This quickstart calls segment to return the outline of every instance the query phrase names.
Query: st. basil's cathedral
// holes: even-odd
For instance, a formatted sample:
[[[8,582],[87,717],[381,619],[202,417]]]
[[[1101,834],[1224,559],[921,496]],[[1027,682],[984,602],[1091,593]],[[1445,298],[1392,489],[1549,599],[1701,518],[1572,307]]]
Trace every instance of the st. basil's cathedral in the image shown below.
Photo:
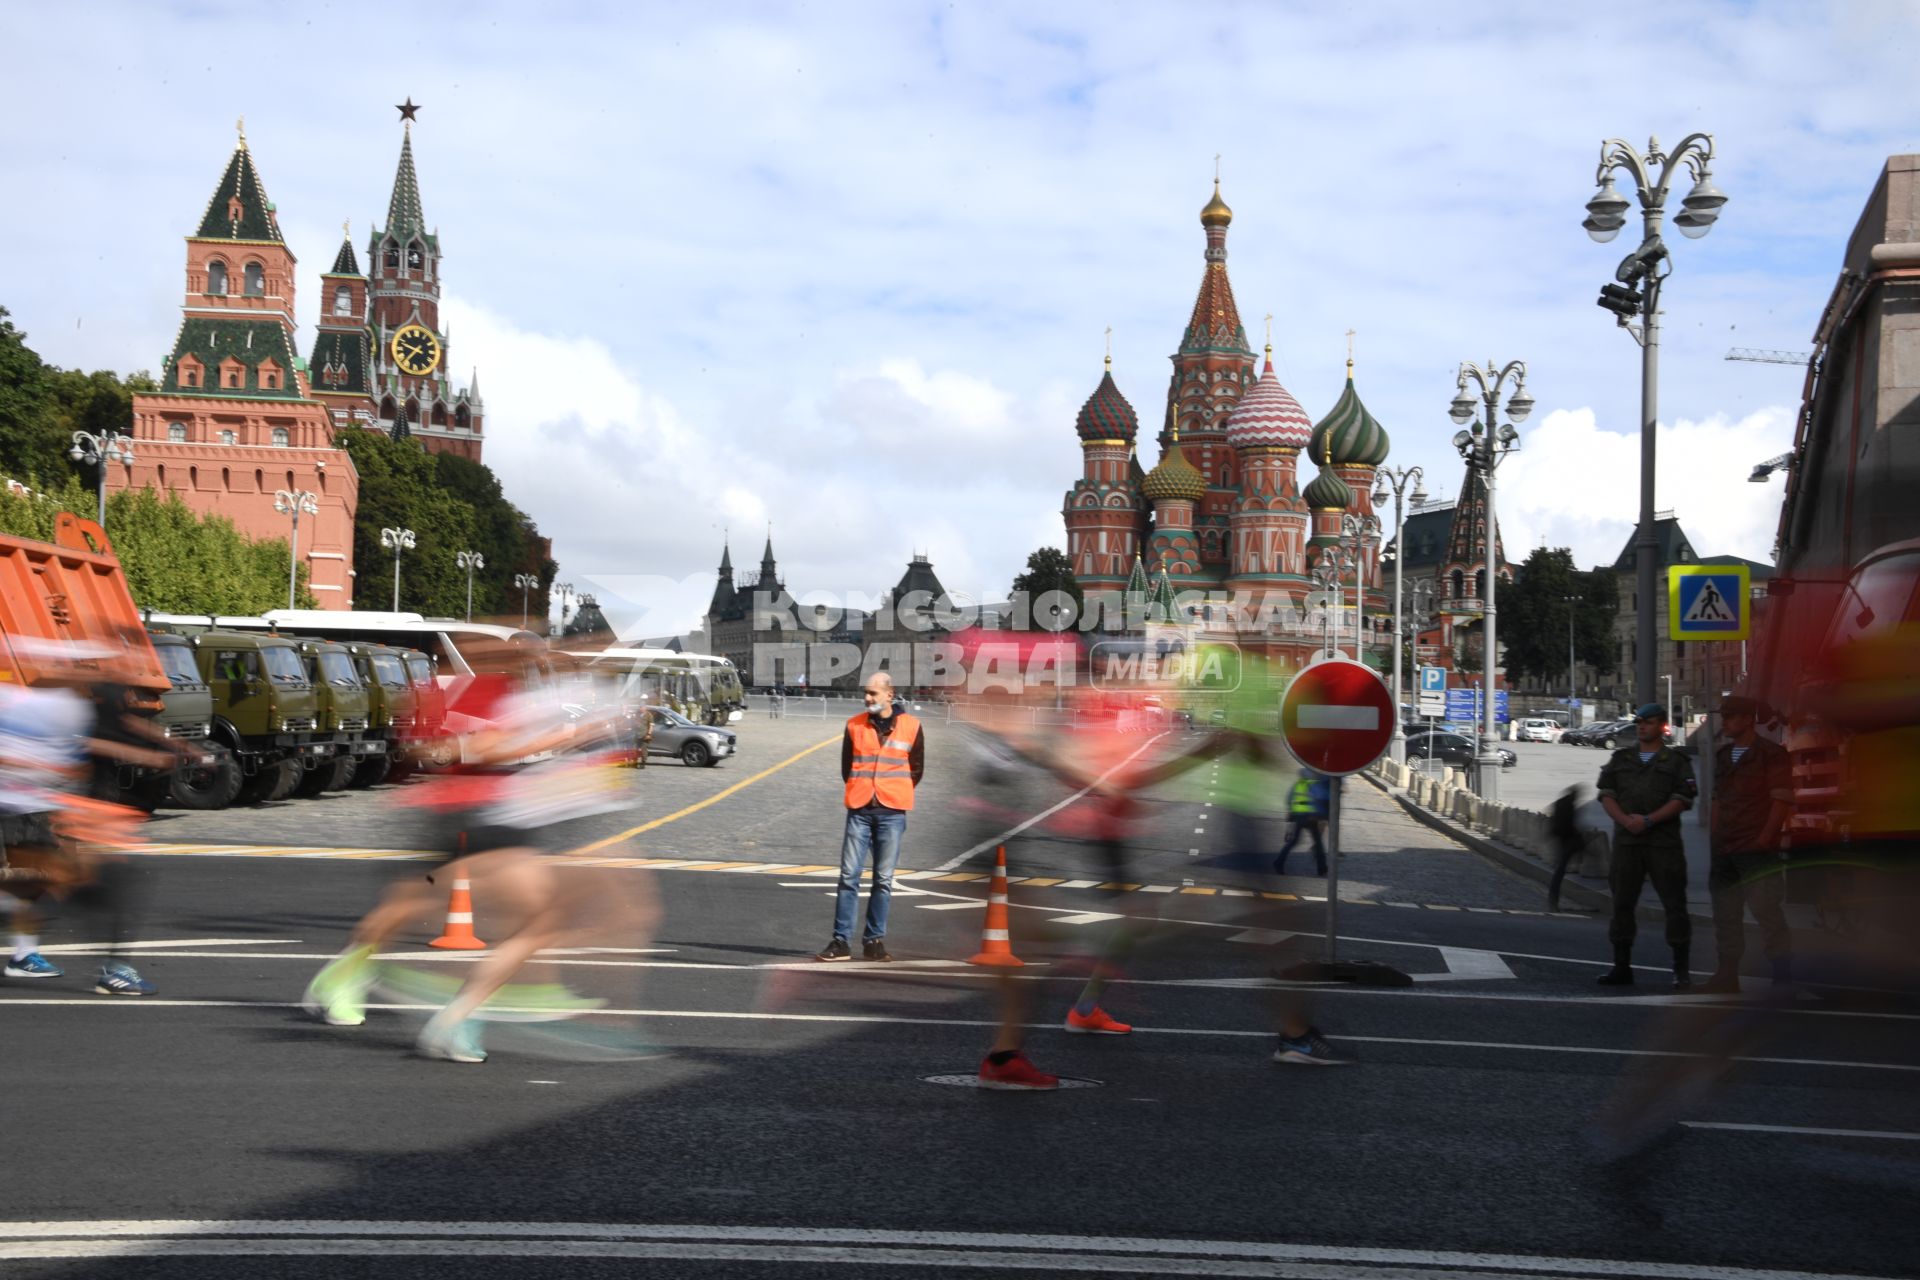
[[[1219,183],[1199,216],[1205,235],[1203,279],[1176,353],[1158,440],[1159,461],[1144,471],[1137,454],[1138,416],[1113,379],[1111,360],[1076,421],[1084,463],[1063,507],[1072,572],[1087,595],[1150,604],[1153,620],[1201,635],[1213,633],[1263,651],[1284,670],[1297,670],[1324,646],[1324,617],[1309,605],[1321,588],[1314,571],[1329,556],[1340,563],[1343,521],[1374,516],[1376,471],[1387,460],[1391,441],[1356,390],[1350,351],[1345,386],[1331,410],[1316,424],[1273,371],[1271,336],[1258,370],[1227,271],[1227,237],[1233,213],[1220,195]],[[1476,556],[1485,556],[1484,489],[1471,478],[1452,511],[1448,564],[1419,564],[1409,555],[1409,588],[1416,573],[1433,578],[1439,617],[1416,641],[1443,665],[1452,666],[1456,624],[1463,629],[1475,620]],[[1345,545],[1357,565],[1362,660],[1390,666],[1391,601],[1381,551],[1392,541],[1391,506],[1381,520],[1388,528]],[[1352,645],[1354,611],[1351,603],[1337,611],[1342,649]],[[1356,591],[1356,567],[1350,563],[1342,576],[1350,603]]]

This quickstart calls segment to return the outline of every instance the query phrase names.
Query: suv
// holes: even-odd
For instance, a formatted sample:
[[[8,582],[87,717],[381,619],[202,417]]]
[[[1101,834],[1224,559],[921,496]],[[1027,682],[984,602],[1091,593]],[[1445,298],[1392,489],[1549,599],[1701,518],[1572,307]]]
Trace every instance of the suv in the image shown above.
[[[737,736],[733,731],[701,725],[668,708],[656,706],[645,709],[653,721],[652,738],[646,745],[649,756],[675,756],[691,767],[711,766],[736,752]]]
[[[1554,721],[1542,718],[1527,718],[1519,723],[1516,733],[1516,740],[1526,742],[1557,742],[1564,728]]]

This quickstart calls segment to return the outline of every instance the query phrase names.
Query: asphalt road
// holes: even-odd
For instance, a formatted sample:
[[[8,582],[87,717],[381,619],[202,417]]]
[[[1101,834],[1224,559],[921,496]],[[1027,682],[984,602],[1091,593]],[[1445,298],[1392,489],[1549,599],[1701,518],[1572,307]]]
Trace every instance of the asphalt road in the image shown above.
[[[999,979],[958,963],[977,948],[984,885],[969,850],[1073,793],[1040,778],[982,783],[954,730],[937,744],[888,931],[895,964],[813,965],[828,919],[836,836],[836,747],[756,777],[827,734],[788,722],[757,727],[744,758],[714,770],[650,769],[633,780],[640,808],[566,833],[574,848],[661,823],[597,850],[602,859],[652,858],[660,868],[567,867],[603,887],[589,950],[540,958],[528,978],[561,980],[608,1003],[573,1024],[488,1026],[489,1062],[474,1068],[421,1060],[408,1051],[426,1007],[390,996],[355,1030],[311,1024],[293,1007],[305,982],[385,884],[423,866],[347,855],[404,847],[404,789],[156,823],[155,839],[236,856],[179,853],[136,860],[149,899],[138,932],[159,997],[116,1002],[88,991],[98,923],[74,913],[46,931],[68,979],[0,986],[0,1037],[9,1067],[10,1204],[0,1225],[0,1272],[8,1276],[692,1276],[873,1274],[1578,1275],[1915,1274],[1920,1232],[1908,1208],[1920,1183],[1914,1009],[1825,1004],[1727,1018],[1727,1003],[1668,995],[1649,939],[1647,983],[1620,999],[1591,986],[1604,952],[1593,919],[1539,914],[1539,888],[1442,843],[1363,784],[1349,784],[1339,949],[1413,974],[1412,986],[1315,989],[1315,1018],[1356,1065],[1328,1070],[1271,1064],[1276,963],[1322,947],[1323,881],[1263,876],[1233,848],[1205,767],[1149,803],[1126,881],[1054,819],[1012,837],[1012,930],[1034,1061],[1092,1084],[1047,1095],[998,1094],[926,1080],[973,1073],[994,1032]],[[1711,1090],[1662,1093],[1689,1125],[1626,1161],[1600,1160],[1582,1133],[1620,1087],[1722,1043],[1740,1058]],[[1127,1038],[1068,1036],[1059,1026],[1088,962],[1124,926],[1144,937],[1103,1003],[1140,1029]],[[463,959],[427,959],[425,921],[399,952],[408,971],[455,974]],[[650,894],[663,913],[649,934],[629,904]],[[483,937],[509,925],[479,901]]]

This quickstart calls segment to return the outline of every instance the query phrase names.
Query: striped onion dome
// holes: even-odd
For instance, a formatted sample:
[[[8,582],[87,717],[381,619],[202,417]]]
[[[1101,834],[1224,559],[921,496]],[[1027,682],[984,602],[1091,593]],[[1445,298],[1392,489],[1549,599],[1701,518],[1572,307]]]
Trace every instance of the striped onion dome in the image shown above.
[[[1349,362],[1347,383],[1340,398],[1326,417],[1313,429],[1309,446],[1310,457],[1337,466],[1378,466],[1388,458],[1390,443],[1387,432],[1365,407],[1356,393]]]
[[[1131,442],[1137,436],[1138,422],[1136,412],[1119,390],[1112,377],[1110,365],[1095,391],[1084,404],[1077,417],[1076,430],[1083,441],[1106,440],[1123,440]]]
[[[1297,401],[1279,382],[1274,372],[1268,345],[1265,366],[1256,384],[1243,395],[1227,421],[1225,431],[1228,443],[1236,449],[1285,447],[1299,449],[1308,444],[1313,427],[1310,419]]]
[[[1350,487],[1327,466],[1323,464],[1314,480],[1307,485],[1302,495],[1310,508],[1314,510],[1345,510],[1352,505],[1354,495]]]
[[[1185,458],[1178,442],[1178,429],[1174,427],[1170,441],[1156,466],[1149,472],[1141,483],[1141,490],[1148,499],[1155,502],[1168,499],[1197,501],[1205,496],[1207,489],[1206,479]]]

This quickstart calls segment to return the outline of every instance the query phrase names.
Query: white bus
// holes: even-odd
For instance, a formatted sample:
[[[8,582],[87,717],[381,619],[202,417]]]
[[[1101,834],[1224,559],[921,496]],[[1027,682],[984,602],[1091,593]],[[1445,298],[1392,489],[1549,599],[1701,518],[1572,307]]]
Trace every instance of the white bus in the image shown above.
[[[516,627],[460,621],[405,612],[274,609],[258,616],[214,616],[148,613],[145,620],[185,628],[214,628],[257,632],[266,631],[345,642],[367,642],[421,650],[435,660],[437,677],[443,685],[454,679],[476,674],[467,652],[478,641],[503,642],[545,653],[546,641],[533,632]]]
[[[684,653],[662,648],[612,648],[595,651],[567,651],[573,656],[589,662],[592,670],[611,672],[620,678],[620,695],[624,698],[671,706],[695,722],[716,725],[739,719],[744,703],[744,691],[737,672],[729,659],[713,655]]]

